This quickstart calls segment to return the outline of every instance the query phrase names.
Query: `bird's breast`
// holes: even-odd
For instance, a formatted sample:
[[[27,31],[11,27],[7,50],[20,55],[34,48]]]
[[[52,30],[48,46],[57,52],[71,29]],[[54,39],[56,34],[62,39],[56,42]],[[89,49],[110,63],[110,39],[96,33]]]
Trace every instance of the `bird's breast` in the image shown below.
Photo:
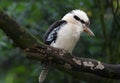
[[[68,24],[62,27],[61,28],[58,32],[56,41],[54,41],[56,42],[52,44],[53,47],[60,48],[65,50],[71,53],[72,53],[72,51],[76,44],[79,39],[80,35],[80,31],[79,27],[71,24]]]

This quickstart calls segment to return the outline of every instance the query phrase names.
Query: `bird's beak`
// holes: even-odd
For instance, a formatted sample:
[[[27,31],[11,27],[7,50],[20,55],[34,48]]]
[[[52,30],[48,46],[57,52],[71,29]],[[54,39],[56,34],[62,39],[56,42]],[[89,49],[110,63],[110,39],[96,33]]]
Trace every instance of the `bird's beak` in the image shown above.
[[[92,32],[90,28],[86,27],[84,29],[85,33],[86,32],[91,36],[95,36],[93,32]]]

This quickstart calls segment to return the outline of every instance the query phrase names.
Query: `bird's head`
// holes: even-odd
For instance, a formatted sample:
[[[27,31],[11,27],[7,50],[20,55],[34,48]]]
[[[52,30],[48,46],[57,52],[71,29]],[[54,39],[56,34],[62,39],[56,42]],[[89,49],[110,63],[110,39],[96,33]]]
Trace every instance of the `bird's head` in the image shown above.
[[[77,10],[73,10],[65,15],[62,19],[63,20],[65,20],[69,22],[77,25],[80,26],[80,27],[82,31],[83,33],[83,31],[88,33],[90,36],[94,36],[94,34],[89,27],[90,23],[89,19],[87,15],[84,11],[76,9]]]

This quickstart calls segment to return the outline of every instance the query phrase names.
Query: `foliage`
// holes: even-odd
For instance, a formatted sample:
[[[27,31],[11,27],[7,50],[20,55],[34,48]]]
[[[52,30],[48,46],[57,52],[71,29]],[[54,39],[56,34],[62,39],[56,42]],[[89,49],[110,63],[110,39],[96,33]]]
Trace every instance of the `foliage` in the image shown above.
[[[55,21],[62,18],[62,16],[73,9],[81,9],[85,11],[89,16],[91,23],[90,27],[93,31],[95,33],[95,37],[93,38],[90,37],[84,33],[80,39],[80,40],[74,51],[74,54],[78,55],[81,57],[85,57],[94,58],[100,60],[104,62],[113,63],[120,63],[120,28],[119,30],[120,24],[120,10],[118,6],[120,3],[118,0],[110,0],[112,1],[106,0],[65,0],[67,1],[61,0],[31,0],[19,0],[21,1],[13,0],[1,0],[0,3],[0,7],[4,9],[10,16],[16,20],[22,25],[31,33],[41,40],[44,33],[47,28]],[[39,62],[27,60],[24,54],[19,48],[15,47],[14,42],[7,37],[4,32],[0,30],[0,74],[0,83],[33,83],[33,82],[37,83],[37,79],[41,69],[41,66]],[[50,72],[47,79],[47,82],[52,83],[63,83],[67,82],[68,83],[86,83],[86,80],[78,80],[71,76],[64,74],[65,73],[54,69],[51,70],[54,70]],[[103,82],[108,83],[117,83],[120,81],[111,80],[105,79],[107,80],[103,80]],[[90,79],[90,81],[88,83],[92,81]]]

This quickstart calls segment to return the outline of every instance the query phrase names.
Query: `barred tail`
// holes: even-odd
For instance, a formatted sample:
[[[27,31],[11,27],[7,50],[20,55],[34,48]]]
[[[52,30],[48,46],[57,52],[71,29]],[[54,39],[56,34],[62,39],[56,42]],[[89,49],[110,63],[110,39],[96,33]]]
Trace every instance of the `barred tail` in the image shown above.
[[[51,66],[45,65],[44,65],[42,70],[39,76],[39,83],[43,83],[49,71],[50,67]]]

